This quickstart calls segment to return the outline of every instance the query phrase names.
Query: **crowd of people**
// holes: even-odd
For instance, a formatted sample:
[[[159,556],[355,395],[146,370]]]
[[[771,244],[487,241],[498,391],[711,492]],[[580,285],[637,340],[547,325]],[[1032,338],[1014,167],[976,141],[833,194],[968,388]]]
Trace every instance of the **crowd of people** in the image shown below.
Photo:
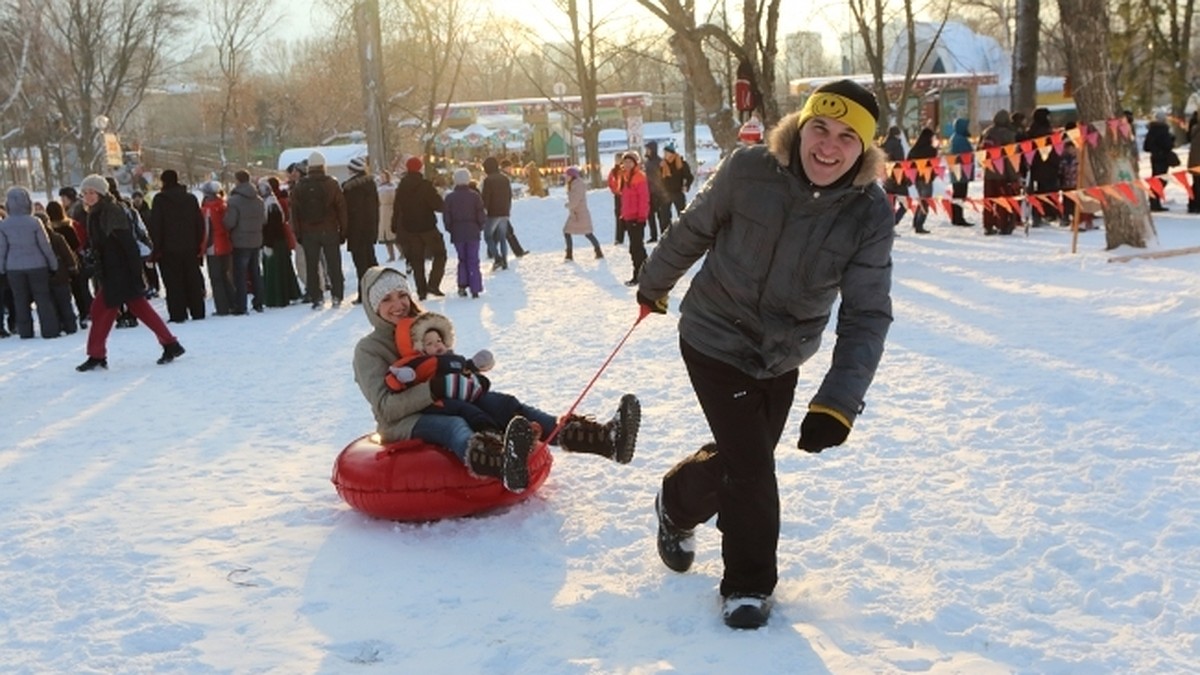
[[[1095,185],[1088,162],[1080,162],[1080,152],[1070,134],[1077,126],[1073,121],[1056,128],[1048,108],[1036,107],[1027,123],[1025,114],[1001,109],[980,132],[976,143],[972,138],[968,119],[955,118],[951,136],[943,143],[932,128],[923,128],[906,153],[901,127],[891,126],[880,144],[888,162],[934,158],[940,153],[954,156],[1005,147],[1064,131],[1062,145],[1049,152],[1022,153],[1017,161],[983,161],[981,172],[974,163],[964,164],[962,170],[948,176],[951,189],[951,225],[966,227],[976,225],[965,218],[965,203],[971,181],[981,178],[983,199],[1034,197],[1022,209],[982,208],[983,232],[987,235],[1010,235],[1020,226],[1039,227],[1056,224],[1085,231],[1098,229],[1093,220],[1100,211],[1100,202],[1074,190]],[[929,234],[925,225],[929,209],[926,200],[933,198],[933,173],[885,171],[884,189],[892,198],[896,225],[905,218],[910,203],[915,207],[912,222],[914,233]],[[1149,123],[1140,150],[1148,154],[1152,176],[1162,176],[1182,163],[1175,151],[1175,137],[1165,113],[1159,111]],[[1200,110],[1192,114],[1185,133],[1191,144],[1187,162],[1189,167],[1200,166]],[[1189,198],[1187,212],[1200,214],[1200,176],[1192,174],[1193,196]],[[1149,209],[1154,212],[1168,211],[1156,194],[1149,194]],[[1135,140],[1129,146],[1131,167],[1136,171],[1139,147]],[[1125,111],[1125,119],[1132,125],[1132,113]]]

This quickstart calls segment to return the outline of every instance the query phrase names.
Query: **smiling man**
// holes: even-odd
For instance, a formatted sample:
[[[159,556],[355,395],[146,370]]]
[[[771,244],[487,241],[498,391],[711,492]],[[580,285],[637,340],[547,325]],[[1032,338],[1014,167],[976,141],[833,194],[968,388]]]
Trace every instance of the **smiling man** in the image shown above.
[[[879,109],[872,94],[854,81],[842,80],[817,88],[802,110],[782,119],[770,134],[768,145],[738,148],[722,164],[657,247],[639,274],[638,301],[646,312],[665,313],[668,292],[696,261],[705,258],[682,302],[679,327],[681,356],[713,438],[666,473],[654,505],[658,521],[657,548],[663,563],[676,572],[688,571],[694,559],[694,528],[716,515],[722,538],[723,577],[720,585],[725,623],[734,628],[759,628],[767,622],[778,577],[776,554],[780,528],[780,501],[773,457],[792,406],[800,366],[816,353],[836,299],[841,298],[832,362],[801,423],[798,447],[812,454],[843,443],[863,406],[864,397],[877,369],[892,318],[890,295],[894,217],[879,182],[884,156],[873,144]]]

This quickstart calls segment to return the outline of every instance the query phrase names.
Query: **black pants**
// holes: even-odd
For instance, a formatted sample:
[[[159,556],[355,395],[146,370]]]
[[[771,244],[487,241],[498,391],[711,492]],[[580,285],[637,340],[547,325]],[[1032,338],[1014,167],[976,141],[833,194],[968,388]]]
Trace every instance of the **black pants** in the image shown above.
[[[646,259],[647,255],[644,243],[645,227],[645,222],[625,221],[621,221],[623,228],[629,239],[629,249],[632,265],[632,271],[631,280],[636,280],[640,271],[642,265]]]
[[[185,253],[166,251],[158,262],[163,285],[165,288],[168,319],[174,322],[183,322],[190,315],[192,319],[203,319],[205,315],[205,287],[198,256],[195,252]]]
[[[615,232],[614,241],[615,245],[624,243],[625,237],[625,229],[624,222],[621,218],[621,199],[620,195],[614,195]]]
[[[717,515],[717,526],[722,534],[722,556],[725,568],[719,592],[724,596],[740,593],[773,594],[778,577],[776,553],[780,526],[780,507],[773,452],[779,441],[793,401],[797,377],[795,370],[771,379],[758,380],[717,359],[702,354],[681,339],[680,348],[691,382],[716,442],[683,459],[665,474],[662,484],[663,506],[670,519],[681,528],[692,528]]]
[[[952,206],[952,216],[951,220],[952,224],[960,225],[964,225],[968,224],[964,216],[964,208],[962,200],[968,196],[969,183],[965,182],[951,182],[953,203]]]
[[[412,268],[418,299],[424,300],[430,290],[440,293],[440,285],[444,275],[447,259],[447,253],[444,240],[441,233],[435,229],[416,233],[407,233],[402,236],[404,254],[407,264]],[[432,256],[432,264],[427,278],[425,265],[427,256]]]
[[[650,207],[647,220],[647,224],[649,236],[648,241],[653,242],[657,241],[660,228],[658,224],[664,201],[651,188]],[[666,223],[669,223],[669,202],[667,205],[667,218],[660,230],[665,232],[666,228]]]
[[[356,243],[354,246],[348,247],[356,270],[357,281],[359,292],[358,301],[366,300],[362,295],[362,278],[368,268],[379,265],[377,259],[375,252],[375,245],[373,239],[363,243]]]

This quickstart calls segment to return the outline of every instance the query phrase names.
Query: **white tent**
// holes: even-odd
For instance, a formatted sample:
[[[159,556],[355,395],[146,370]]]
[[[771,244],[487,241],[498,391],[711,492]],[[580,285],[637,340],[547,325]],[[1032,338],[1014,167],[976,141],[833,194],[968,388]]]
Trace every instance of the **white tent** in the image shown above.
[[[277,166],[277,170],[284,171],[290,164],[307,160],[313,151],[319,151],[326,159],[326,173],[342,181],[349,178],[348,162],[356,157],[367,157],[369,153],[367,144],[363,143],[296,148],[290,148],[281,152]]]

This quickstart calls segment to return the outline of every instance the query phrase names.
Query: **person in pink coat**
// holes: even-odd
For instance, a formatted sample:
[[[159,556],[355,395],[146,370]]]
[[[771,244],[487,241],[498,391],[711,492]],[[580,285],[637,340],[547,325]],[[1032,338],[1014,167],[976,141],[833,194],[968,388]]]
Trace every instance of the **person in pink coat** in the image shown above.
[[[645,230],[650,208],[649,181],[640,166],[640,157],[636,151],[627,151],[623,157],[621,170],[611,186],[614,193],[619,194],[621,199],[621,222],[629,236],[629,250],[633,268],[631,279],[625,282],[625,286],[635,286],[638,282],[638,274],[647,256],[644,241]]]
[[[566,169],[565,174],[567,178],[567,201],[565,205],[568,210],[568,216],[564,224],[563,229],[566,250],[565,261],[573,261],[573,235],[581,235],[586,237],[593,246],[595,258],[600,260],[604,257],[601,247],[593,231],[593,222],[587,202],[587,187],[577,166],[571,166]]]

